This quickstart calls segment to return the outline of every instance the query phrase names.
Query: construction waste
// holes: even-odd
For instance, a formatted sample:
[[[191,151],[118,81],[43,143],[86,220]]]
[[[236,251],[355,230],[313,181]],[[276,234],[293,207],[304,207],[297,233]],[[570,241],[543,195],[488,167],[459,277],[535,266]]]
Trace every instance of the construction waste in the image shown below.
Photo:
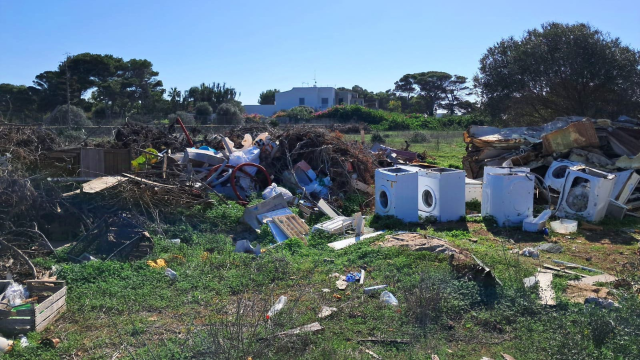
[[[561,118],[542,126],[511,128],[500,128],[481,126],[471,126],[464,134],[464,140],[467,145],[467,153],[463,160],[463,167],[469,179],[487,179],[487,167],[526,167],[531,173],[543,178],[544,182],[536,180],[536,186],[539,190],[535,203],[544,203],[548,197],[555,210],[554,214],[561,217],[576,218],[597,222],[608,216],[620,219],[626,216],[640,217],[640,176],[637,172],[640,167],[640,121],[626,117],[621,117],[615,121],[574,116]]]

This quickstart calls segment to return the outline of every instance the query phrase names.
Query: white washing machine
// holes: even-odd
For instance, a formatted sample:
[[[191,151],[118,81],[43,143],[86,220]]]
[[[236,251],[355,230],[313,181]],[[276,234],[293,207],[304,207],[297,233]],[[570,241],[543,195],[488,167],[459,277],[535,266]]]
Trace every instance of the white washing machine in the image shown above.
[[[418,172],[418,203],[419,215],[423,217],[432,217],[441,222],[452,221],[456,221],[465,215],[465,171],[446,168],[436,168]]]
[[[575,166],[568,169],[558,205],[557,216],[564,217],[583,219],[594,222],[598,222],[604,218],[615,183],[616,175],[604,172],[583,166]]]
[[[488,174],[492,174],[511,173],[520,172],[525,173],[530,172],[530,168],[522,167],[517,167],[497,166],[485,166],[483,171],[484,175],[483,179],[483,183],[486,183],[484,179],[486,179],[486,175]]]
[[[418,188],[418,172],[412,170],[399,167],[390,167],[392,168],[377,169],[375,173],[375,185],[376,201],[375,206],[377,214],[394,216],[406,222],[418,222],[419,218],[418,213],[418,203],[416,200],[416,196]]]
[[[521,225],[524,220],[532,216],[533,212],[534,188],[534,182],[535,178],[533,175],[521,172],[514,172],[510,173],[493,173],[485,174],[483,188],[483,193],[481,207],[482,216],[493,216],[497,221],[499,226],[514,226]]]
[[[564,159],[560,159],[553,162],[550,166],[545,175],[544,180],[545,184],[549,187],[559,192],[561,191],[564,185],[567,172],[569,168],[574,166],[581,165],[580,163]]]

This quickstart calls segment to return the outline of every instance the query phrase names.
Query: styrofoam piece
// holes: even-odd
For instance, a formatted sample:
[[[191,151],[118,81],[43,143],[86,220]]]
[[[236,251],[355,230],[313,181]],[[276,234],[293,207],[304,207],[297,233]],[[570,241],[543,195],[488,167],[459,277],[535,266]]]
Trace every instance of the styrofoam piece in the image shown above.
[[[483,172],[484,172],[483,183],[486,184],[487,174],[495,174],[516,173],[526,173],[530,172],[530,168],[524,167],[497,166],[485,166]]]
[[[362,240],[380,235],[384,233],[384,231],[380,231],[372,233],[363,235],[363,236],[349,238],[347,239],[341,240],[331,243],[327,245],[335,250],[339,250],[345,248],[358,242]]]
[[[597,222],[603,219],[607,210],[615,182],[616,175],[608,173],[582,166],[576,166],[569,168],[564,185],[561,192],[558,204],[557,214],[559,217],[578,218],[593,222]]]
[[[549,187],[557,191],[561,191],[564,184],[567,172],[569,168],[574,166],[581,165],[580,163],[563,159],[560,159],[553,162],[550,166],[545,175],[544,180],[545,184]]]
[[[311,232],[318,230],[322,230],[328,232],[332,234],[337,234],[346,232],[348,230],[353,228],[354,218],[339,216],[339,217],[331,219],[322,223],[315,225],[311,230]]]
[[[578,227],[578,223],[576,220],[564,219],[559,220],[550,222],[550,226],[553,231],[562,234],[568,234],[576,232]]]
[[[482,197],[482,181],[475,180],[467,178],[465,178],[465,203],[470,201],[475,200],[481,201]]]
[[[543,230],[545,226],[546,222],[550,217],[552,215],[552,211],[547,209],[542,212],[539,216],[535,218],[531,217],[524,220],[523,223],[523,231],[532,232],[539,232]]]
[[[535,177],[530,174],[522,172],[512,172],[508,173],[491,173],[485,174],[483,188],[481,207],[482,216],[493,216],[497,221],[499,226],[516,226],[522,224],[525,219],[532,217],[533,211],[534,181]]]
[[[465,215],[465,171],[445,168],[435,168],[418,172],[418,208],[420,216],[431,217],[441,222],[452,221],[456,221]]]
[[[377,169],[375,172],[375,191],[376,195],[375,210],[377,214],[394,216],[406,222],[418,222],[419,218],[418,213],[418,203],[416,200],[416,195],[418,188],[418,173],[410,170],[399,167],[390,167],[392,168]]]

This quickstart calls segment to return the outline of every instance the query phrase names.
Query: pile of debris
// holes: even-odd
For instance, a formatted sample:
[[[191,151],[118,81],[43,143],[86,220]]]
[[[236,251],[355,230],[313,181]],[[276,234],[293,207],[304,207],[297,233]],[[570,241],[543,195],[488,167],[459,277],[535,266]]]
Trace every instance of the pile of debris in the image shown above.
[[[143,258],[151,254],[154,246],[152,239],[144,229],[133,221],[125,214],[110,215],[105,217],[94,226],[71,247],[67,253],[68,258],[72,261],[77,262],[83,262],[95,260],[108,260],[112,259],[123,260],[135,260]]]
[[[53,150],[62,146],[62,143],[55,133],[42,128],[32,127],[0,126],[0,159],[4,157],[8,156],[14,161],[18,161],[22,163],[29,163],[37,161],[45,152]],[[3,161],[0,160],[0,168]]]
[[[185,135],[174,135],[174,126],[169,126],[166,130],[160,127],[153,127],[131,121],[127,121],[124,125],[117,128],[114,132],[114,137],[113,141],[93,144],[93,147],[100,147],[116,149],[143,149],[152,148],[161,151],[167,149],[174,151],[181,150],[188,146],[188,141]]]
[[[640,190],[637,186],[640,178],[636,171],[640,168],[640,121],[626,117],[620,117],[617,121],[603,120],[596,120],[580,117],[564,117],[542,126],[511,128],[500,128],[480,126],[471,126],[464,134],[464,140],[467,145],[467,153],[463,160],[463,166],[469,179],[478,179],[484,177],[484,168],[488,166],[501,167],[523,167],[544,178],[551,194],[552,203],[560,208],[560,213],[583,212],[590,205],[605,209],[610,208],[608,215],[619,218],[626,216],[640,216]],[[612,201],[611,206],[606,202],[596,205],[588,199],[597,186],[610,193],[604,197]],[[570,211],[562,211],[563,202],[567,197],[571,197],[566,204]],[[578,176],[571,176],[573,172],[583,174]]]

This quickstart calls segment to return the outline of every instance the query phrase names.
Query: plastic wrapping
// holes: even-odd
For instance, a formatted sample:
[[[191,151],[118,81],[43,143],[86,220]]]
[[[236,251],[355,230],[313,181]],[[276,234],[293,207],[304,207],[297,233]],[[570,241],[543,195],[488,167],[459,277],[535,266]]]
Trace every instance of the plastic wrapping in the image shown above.
[[[398,301],[393,294],[387,291],[384,291],[381,293],[380,300],[385,303],[393,306],[397,306],[399,304]]]
[[[281,296],[278,300],[270,309],[267,315],[267,319],[269,319],[279,312],[286,304],[288,299],[286,296]]]
[[[290,191],[282,187],[278,187],[276,183],[272,183],[271,185],[264,190],[262,194],[264,200],[266,200],[280,193],[284,196],[285,201],[289,202],[288,201],[293,198],[293,196]]]
[[[9,306],[14,307],[21,305],[27,297],[26,291],[24,287],[17,283],[13,282],[8,286],[5,292],[5,296],[9,301]]]

